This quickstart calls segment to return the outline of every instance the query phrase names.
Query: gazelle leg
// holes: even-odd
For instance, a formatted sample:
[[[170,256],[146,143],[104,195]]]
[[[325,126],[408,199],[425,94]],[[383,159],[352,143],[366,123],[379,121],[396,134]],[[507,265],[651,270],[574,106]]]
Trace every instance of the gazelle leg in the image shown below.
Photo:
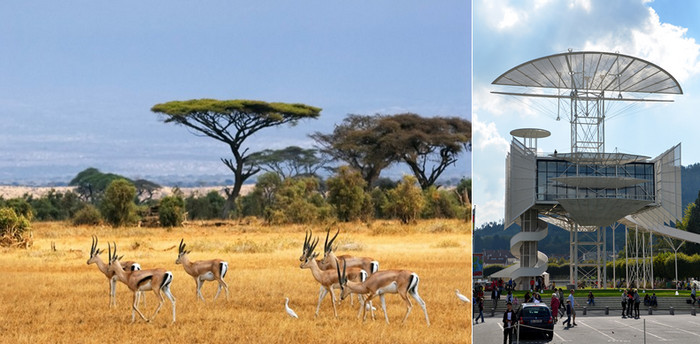
[[[146,307],[146,295],[145,291],[140,291],[139,294],[139,299],[141,300],[142,306]]]
[[[357,317],[359,319],[361,315],[362,308],[365,307],[364,303],[364,299],[362,295],[358,295],[358,301],[359,305]]]
[[[220,293],[222,288],[225,290],[226,296],[227,301],[229,297],[229,294],[228,287],[225,281],[223,281],[223,279],[218,280],[219,284],[216,295],[215,294],[214,300],[216,300]]]
[[[159,293],[158,289],[153,289],[154,293],[159,297],[160,301],[158,306],[153,314],[150,319],[153,320],[158,313],[162,306],[164,302],[164,298],[160,292]]]
[[[110,282],[110,305],[109,303],[110,308],[114,305],[116,308],[116,284],[117,282],[115,277],[114,277],[109,280]]]
[[[422,308],[424,312],[426,320],[427,325],[430,326],[430,323],[425,303],[419,295],[417,291],[417,289],[414,293],[410,293],[410,294],[418,303]]]
[[[384,294],[380,294],[380,297],[382,309],[384,313],[385,317],[386,323],[389,324],[388,313],[387,315],[385,300]],[[374,318],[373,319],[374,321]]]
[[[131,323],[134,323],[135,319],[135,313],[138,313],[145,321],[149,321],[148,320],[141,312],[138,308],[138,294],[137,296],[138,291],[134,292],[134,301],[132,307],[132,319]]]
[[[334,315],[337,319],[338,316],[337,315],[336,303],[336,299],[333,291],[331,287],[329,291],[331,295],[332,304],[333,304]]]
[[[407,305],[407,310],[403,320],[402,323],[406,323],[405,322],[411,312],[412,308],[412,304],[411,302],[405,294],[401,294],[401,293],[399,294],[404,301],[406,301]]]
[[[172,323],[175,323],[176,319],[176,310],[175,299],[170,290],[170,286],[168,284],[163,290],[163,291],[170,301],[172,306]]]
[[[195,278],[197,286],[196,293],[197,293],[197,297],[203,301],[204,303],[205,301],[205,300],[201,292],[201,288],[203,284],[203,281],[198,278]]]
[[[316,311],[315,316],[318,316],[322,299],[326,296],[327,292],[327,290],[322,286],[321,285],[319,292],[319,297]]]

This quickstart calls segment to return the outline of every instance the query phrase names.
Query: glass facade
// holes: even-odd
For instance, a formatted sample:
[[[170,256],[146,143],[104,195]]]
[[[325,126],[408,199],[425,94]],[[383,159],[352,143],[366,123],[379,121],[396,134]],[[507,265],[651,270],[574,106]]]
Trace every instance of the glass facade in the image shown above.
[[[577,165],[564,160],[543,160],[537,159],[536,193],[537,191],[536,202],[552,202],[564,198],[622,198],[654,201],[654,163],[631,163],[617,166],[597,165]],[[592,188],[576,187],[557,182],[551,179],[564,176],[588,176],[627,177],[645,179],[647,182],[628,187],[616,189]]]

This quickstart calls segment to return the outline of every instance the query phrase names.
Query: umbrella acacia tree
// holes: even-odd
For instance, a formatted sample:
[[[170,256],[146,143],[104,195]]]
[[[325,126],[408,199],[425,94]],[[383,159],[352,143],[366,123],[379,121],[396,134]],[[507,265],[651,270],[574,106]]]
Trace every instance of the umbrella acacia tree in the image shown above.
[[[234,184],[232,189],[227,189],[227,201],[223,215],[227,216],[231,209],[234,201],[239,195],[244,181],[261,170],[249,161],[250,155],[249,148],[244,145],[246,139],[262,129],[287,124],[294,125],[300,120],[308,118],[317,118],[320,114],[321,109],[304,104],[274,103],[250,100],[230,100],[198,99],[197,100],[175,101],[154,105],[150,110],[164,116],[164,122],[185,126],[196,134],[212,138],[228,145],[234,158],[221,158],[221,161],[234,173]]]
[[[457,117],[424,117],[411,113],[383,116],[378,122],[379,131],[383,133],[381,143],[384,149],[391,151],[402,161],[408,165],[423,190],[435,184],[437,180],[447,167],[456,163],[460,154],[470,148],[471,138],[471,122],[465,119]]]

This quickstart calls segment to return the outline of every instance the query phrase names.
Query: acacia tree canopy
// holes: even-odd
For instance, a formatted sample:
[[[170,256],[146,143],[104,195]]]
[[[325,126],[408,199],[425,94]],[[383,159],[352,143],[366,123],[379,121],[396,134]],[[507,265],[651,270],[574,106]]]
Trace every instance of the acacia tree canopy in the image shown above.
[[[435,184],[437,180],[447,167],[457,162],[459,154],[468,149],[471,141],[471,121],[457,117],[424,117],[411,113],[383,116],[377,123],[379,130],[384,133],[380,144],[391,151],[409,166],[423,190]]]
[[[396,161],[397,157],[395,153],[382,144],[383,133],[378,128],[378,122],[380,115],[371,116],[365,115],[349,114],[341,124],[336,125],[333,132],[329,134],[317,132],[309,136],[320,146],[322,152],[337,160],[343,161],[360,172],[368,188],[379,178],[381,171]]]
[[[300,120],[308,118],[318,118],[322,109],[304,104],[296,104],[250,100],[231,100],[197,99],[184,101],[173,101],[154,105],[150,110],[164,116],[164,122],[185,126],[196,134],[209,137],[227,144],[231,151],[233,159],[221,158],[222,162],[234,173],[234,184],[233,189],[227,191],[227,205],[224,210],[225,215],[230,211],[234,200],[240,193],[241,188],[245,180],[260,171],[260,168],[249,162],[250,153],[244,143],[247,138],[262,129],[287,124],[294,125]]]
[[[305,149],[295,146],[290,146],[280,150],[275,150],[267,149],[254,153],[250,155],[250,162],[255,165],[268,172],[274,172],[285,178],[303,175],[308,176],[315,175],[318,170],[324,167],[325,161],[317,156],[317,149]]]

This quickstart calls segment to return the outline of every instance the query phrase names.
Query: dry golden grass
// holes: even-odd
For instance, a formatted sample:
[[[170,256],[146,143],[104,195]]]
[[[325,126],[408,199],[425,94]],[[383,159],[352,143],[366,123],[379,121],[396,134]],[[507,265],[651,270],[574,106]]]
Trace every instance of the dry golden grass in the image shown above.
[[[427,328],[421,308],[414,302],[413,310],[405,324],[400,324],[406,308],[398,295],[387,295],[387,308],[391,324],[387,325],[378,310],[376,322],[369,319],[363,324],[347,299],[338,306],[339,318],[334,319],[329,295],[323,302],[319,317],[314,318],[319,286],[308,270],[298,268],[305,229],[312,228],[317,235],[325,233],[323,227],[298,226],[270,227],[232,222],[216,226],[212,223],[191,223],[186,227],[169,230],[152,228],[71,227],[61,223],[34,224],[34,246],[28,250],[0,249],[0,341],[25,343],[162,342],[207,343],[247,342],[274,343],[320,342],[347,343],[365,342],[384,343],[469,343],[471,336],[471,307],[460,302],[454,294],[456,288],[466,295],[471,294],[471,231],[460,221],[434,220],[406,227],[389,221],[379,221],[369,226],[362,224],[341,224],[340,242],[351,247],[353,255],[370,256],[380,261],[380,269],[402,268],[412,270],[420,276],[419,293],[426,302],[431,324]],[[173,271],[174,279],[171,289],[177,301],[177,322],[170,325],[170,305],[167,299],[157,317],[150,324],[139,320],[130,326],[132,293],[120,282],[117,287],[117,308],[108,308],[108,281],[94,265],[86,266],[92,234],[99,235],[101,249],[106,249],[107,241],[115,241],[124,260],[136,260],[145,268],[160,267]],[[230,265],[226,278],[232,294],[228,302],[221,297],[214,303],[210,302],[216,290],[216,282],[206,283],[203,288],[206,304],[195,299],[195,281],[175,262],[178,242],[184,236],[193,260],[219,258],[227,260]],[[148,291],[145,314],[150,317],[156,305],[154,294]],[[290,298],[290,306],[299,314],[299,319],[291,319],[284,311],[285,296]],[[57,251],[50,250],[53,241]]]

